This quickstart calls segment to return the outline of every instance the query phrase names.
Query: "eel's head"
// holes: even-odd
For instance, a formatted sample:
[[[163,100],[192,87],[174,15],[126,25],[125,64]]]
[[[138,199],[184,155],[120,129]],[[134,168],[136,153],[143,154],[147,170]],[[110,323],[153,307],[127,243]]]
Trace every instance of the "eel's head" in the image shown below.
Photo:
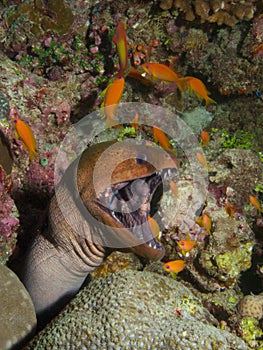
[[[115,142],[100,143],[86,149],[79,160],[77,174],[77,187],[82,201],[85,207],[96,220],[104,225],[102,232],[105,238],[105,242],[118,242],[110,247],[114,250],[131,251],[150,260],[157,260],[162,258],[164,254],[164,248],[154,236],[148,222],[149,215],[153,216],[157,209],[157,205],[163,192],[164,183],[177,172],[177,161],[173,153],[164,150],[160,148],[142,144],[136,144],[130,141]]]

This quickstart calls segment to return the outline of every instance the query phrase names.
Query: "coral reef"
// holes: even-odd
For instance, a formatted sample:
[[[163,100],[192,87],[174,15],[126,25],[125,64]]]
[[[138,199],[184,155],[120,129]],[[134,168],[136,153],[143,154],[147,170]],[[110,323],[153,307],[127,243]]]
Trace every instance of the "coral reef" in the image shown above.
[[[209,167],[210,167],[208,192],[206,196],[201,190],[197,195],[194,191],[193,183],[186,163],[176,180],[178,191],[177,197],[170,191],[164,193],[159,213],[162,225],[167,229],[163,231],[161,239],[166,248],[166,261],[178,259],[179,250],[176,242],[181,239],[190,239],[199,243],[186,260],[187,264],[182,276],[186,277],[202,290],[209,291],[215,291],[219,288],[226,288],[237,284],[242,272],[247,270],[251,267],[252,261],[253,247],[255,243],[255,237],[245,217],[240,212],[247,213],[254,208],[245,209],[249,201],[249,195],[254,189],[255,180],[260,181],[262,173],[260,160],[255,153],[250,150],[236,149],[225,150],[218,147],[219,137],[209,142],[209,148],[206,152]],[[212,226],[211,231],[208,235],[204,229],[197,224],[195,220],[198,208],[202,210],[212,218]],[[225,209],[226,203],[231,203],[236,206],[235,213],[228,215]],[[231,156],[232,167],[225,159],[226,155]],[[253,172],[253,179],[250,178]]]
[[[251,266],[252,250],[254,243],[251,238],[248,242],[243,242],[244,229],[238,218],[237,221],[237,229],[233,230],[230,224],[230,221],[227,217],[226,220],[221,219],[216,225],[219,226],[219,230],[214,232],[209,238],[209,242],[206,248],[202,251],[198,261],[203,269],[212,277],[219,281],[221,285],[231,286],[235,284],[240,276],[240,273],[250,268]],[[227,241],[227,246],[223,243],[225,238]],[[240,241],[240,240],[242,240],[242,245]]]
[[[0,206],[0,224],[2,229],[0,239],[0,263],[5,263],[15,247],[19,210],[21,230],[19,243],[27,247],[27,239],[34,236],[39,218],[43,215],[54,185],[54,163],[59,146],[71,124],[97,108],[101,102],[101,93],[118,67],[118,53],[112,42],[113,33],[119,21],[125,22],[129,46],[129,64],[141,74],[140,65],[148,61],[163,63],[177,71],[181,75],[195,75],[205,83],[218,105],[205,107],[194,97],[187,93],[182,96],[175,91],[176,86],[160,83],[153,86],[142,79],[126,79],[123,100],[150,103],[164,106],[175,112],[182,111],[182,117],[198,133],[204,127],[214,126],[219,130],[211,134],[212,140],[204,151],[209,166],[209,194],[206,201],[201,188],[198,196],[193,193],[192,180],[186,158],[177,153],[181,167],[178,180],[179,197],[175,198],[172,192],[165,193],[159,214],[159,223],[163,231],[161,239],[166,247],[165,261],[181,258],[177,243],[179,239],[192,239],[196,241],[196,245],[186,258],[186,268],[178,278],[194,290],[210,292],[209,299],[202,298],[206,306],[218,320],[244,338],[253,349],[262,345],[256,337],[262,337],[262,322],[248,315],[239,322],[240,330],[234,325],[235,311],[233,299],[238,303],[241,293],[237,285],[248,294],[258,280],[255,276],[262,265],[262,215],[249,204],[248,198],[256,188],[258,198],[262,202],[262,164],[253,150],[262,151],[263,144],[262,131],[262,74],[263,33],[262,4],[256,1],[178,0],[173,1],[167,0],[148,2],[134,1],[132,7],[128,2],[46,1],[37,0],[33,1],[5,1],[0,9],[0,58],[1,62],[0,81],[0,111],[1,145],[0,163],[4,168]],[[37,140],[39,159],[30,163],[21,141],[16,139],[8,116],[9,111],[18,113],[21,118],[31,126]],[[98,273],[104,275],[124,267],[138,268],[138,263],[116,255]],[[210,235],[195,222],[195,218],[202,210],[212,217],[212,227]],[[189,316],[188,301],[179,299],[176,312],[179,321],[181,311]],[[223,208],[228,201],[236,206],[236,212],[230,217]],[[176,329],[177,325],[168,318],[163,332],[167,334],[167,324]],[[13,184],[11,200],[9,177],[10,172]],[[180,326],[184,335],[186,327],[184,319]],[[79,320],[69,315],[72,325]],[[242,280],[244,269],[249,282]],[[262,272],[257,288],[262,288]],[[93,309],[90,331],[97,306]],[[249,227],[248,223],[254,229],[255,238]],[[194,317],[195,307],[190,316]],[[61,337],[69,337],[67,332]]]
[[[115,251],[104,261],[102,265],[92,272],[91,273],[92,276],[99,277],[104,277],[108,275],[124,269],[139,270],[141,270],[143,266],[142,265],[138,257],[136,256],[132,253],[123,253],[116,251]]]
[[[211,155],[211,163],[216,171],[210,178],[211,183],[211,187],[232,187],[235,191],[235,202],[240,211],[248,202],[248,198],[254,188],[256,183],[261,181],[262,171],[262,166],[259,158],[255,152],[251,150],[241,149],[227,149],[223,150],[219,153],[215,149]],[[219,138],[215,143],[215,146],[222,142]],[[216,154],[218,158],[214,161]],[[253,172],[253,178],[250,177]]]
[[[80,292],[77,296],[56,319],[55,319],[28,344],[27,350],[39,347],[51,348],[68,346],[72,348],[115,349],[125,348],[148,349],[166,348],[173,349],[200,349],[204,350],[213,348],[222,349],[248,349],[244,342],[237,337],[227,332],[214,327],[215,319],[202,306],[200,302],[188,289],[178,282],[149,272],[122,271],[108,276],[103,279],[96,279]]]
[[[251,28],[244,29],[238,26],[233,27],[233,29],[225,28],[219,29],[215,35],[214,29],[211,31],[175,25],[175,20],[171,19],[166,25],[168,35],[167,44],[168,48],[178,57],[177,62],[180,71],[184,72],[188,70],[192,72],[198,76],[207,77],[208,82],[222,95],[239,94],[237,95],[248,94],[257,91],[261,91],[260,78],[262,75],[262,62],[253,54],[253,46],[259,45],[253,34]],[[186,58],[187,65],[184,64]]]
[[[199,134],[206,126],[210,124],[214,117],[213,113],[209,112],[206,108],[202,106],[199,106],[188,112],[187,111],[183,112],[181,118],[186,122],[188,126],[190,126],[193,131],[197,134]]]
[[[230,0],[223,1],[217,0],[190,0],[192,1],[174,0],[174,7],[184,14],[186,21],[192,21],[198,19],[202,23],[208,22],[213,23],[217,23],[219,26],[224,24],[231,27],[235,25],[239,22],[243,20],[249,21],[253,18],[257,5],[257,1],[255,0],[247,2],[239,1],[234,2]],[[167,9],[172,7],[167,5]]]
[[[263,295],[248,295],[241,299],[241,300],[238,305],[238,309],[239,313],[242,318],[248,317],[252,317],[257,319],[258,320],[259,320],[263,318]]]
[[[9,114],[10,107],[9,106],[9,101],[5,95],[1,93],[0,94],[0,119],[7,118]]]
[[[227,288],[213,293],[201,293],[200,297],[202,298],[203,304],[209,311],[219,322],[221,327],[224,324],[231,329],[236,329],[236,320],[237,316],[236,307],[237,302],[240,298],[239,291],[236,287],[235,289],[231,288]]]
[[[244,131],[254,136],[253,140],[249,140],[252,149],[259,151],[263,148],[263,140],[260,136],[260,133],[263,127],[262,110],[262,103],[259,98],[256,98],[252,96],[240,96],[236,99],[228,99],[224,102],[221,105],[217,110],[214,110],[214,118],[210,127],[218,129],[217,138],[221,139],[217,141],[228,141],[223,139],[221,133],[225,128],[225,132],[230,136],[226,137],[234,141],[233,137],[238,138],[244,145],[244,138],[240,137]],[[222,142],[218,143],[218,147],[222,147]],[[238,147],[240,147],[240,142],[238,142]]]
[[[1,165],[0,166],[0,265],[5,264],[8,259],[13,252],[16,243],[18,224],[19,226],[19,215],[17,209],[13,200],[10,196],[12,185],[12,181],[10,176],[6,175]]]
[[[252,349],[261,350],[262,348],[262,339],[261,341],[263,334],[262,327],[259,326],[259,323],[255,318],[247,317],[241,320],[239,324],[242,335],[242,338],[245,340],[251,350]]]
[[[26,41],[26,35],[36,35],[38,36],[48,31],[63,34],[67,33],[73,22],[73,15],[69,5],[65,4],[64,0],[59,0],[55,2],[38,0],[32,1],[28,0],[21,3],[21,4],[10,8],[5,20],[8,27],[15,27],[15,31],[24,27],[24,36],[20,35],[20,43]],[[19,43],[18,41],[14,41],[11,45],[15,45]]]

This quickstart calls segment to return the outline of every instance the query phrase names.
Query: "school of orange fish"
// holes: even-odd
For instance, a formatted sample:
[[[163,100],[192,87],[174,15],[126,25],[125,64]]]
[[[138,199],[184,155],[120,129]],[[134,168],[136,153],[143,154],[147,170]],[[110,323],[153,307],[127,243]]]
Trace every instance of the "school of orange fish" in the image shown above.
[[[209,92],[202,81],[192,76],[180,77],[177,73],[167,66],[162,64],[151,62],[147,62],[141,65],[143,72],[132,67],[128,67],[128,48],[125,25],[121,22],[117,26],[113,40],[117,48],[119,60],[119,71],[112,79],[102,94],[104,101],[102,105],[106,116],[106,126],[109,127],[115,124],[114,117],[124,89],[125,81],[125,76],[129,76],[141,81],[144,84],[148,85],[160,80],[166,83],[175,83],[181,92],[189,91],[195,93],[200,100],[205,100],[206,105],[216,102],[209,97]],[[15,130],[15,134],[17,138],[21,139],[24,149],[28,151],[30,160],[31,161],[37,158],[37,144],[33,133],[31,127],[20,119],[16,114],[10,117]],[[163,264],[163,269],[171,274],[173,278],[186,267],[186,261],[181,259],[167,262]],[[169,140],[162,130],[153,125],[153,139],[162,147],[167,150],[173,150]],[[177,242],[180,253],[183,258],[187,257],[190,251],[195,247],[196,242],[190,240],[181,240]],[[210,234],[212,227],[212,218],[206,213],[201,213],[203,214],[195,219],[197,224],[206,230],[206,234]],[[156,237],[160,236],[160,229],[157,222],[149,216],[148,219],[150,227]],[[203,130],[200,135],[200,143],[203,148],[210,142],[210,136],[208,132]],[[258,199],[250,194],[249,199],[250,203],[256,208],[259,213],[263,213],[263,209]],[[208,166],[206,160],[202,154],[198,152],[195,156],[201,165],[208,170]],[[236,211],[236,206],[226,203],[225,207],[226,212],[231,218]],[[178,189],[176,183],[171,180],[170,187],[176,198],[178,194]],[[130,124],[136,129],[138,128],[138,114]]]

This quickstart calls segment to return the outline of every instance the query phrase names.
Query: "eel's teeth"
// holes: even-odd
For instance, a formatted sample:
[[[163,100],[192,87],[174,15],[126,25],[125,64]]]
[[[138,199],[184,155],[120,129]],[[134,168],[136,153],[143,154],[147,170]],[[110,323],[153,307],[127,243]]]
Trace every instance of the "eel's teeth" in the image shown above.
[[[120,221],[113,210],[111,212],[112,217],[117,221],[120,222]]]
[[[154,241],[152,239],[149,243],[148,241],[148,245],[152,248],[155,249],[156,247],[156,245]]]

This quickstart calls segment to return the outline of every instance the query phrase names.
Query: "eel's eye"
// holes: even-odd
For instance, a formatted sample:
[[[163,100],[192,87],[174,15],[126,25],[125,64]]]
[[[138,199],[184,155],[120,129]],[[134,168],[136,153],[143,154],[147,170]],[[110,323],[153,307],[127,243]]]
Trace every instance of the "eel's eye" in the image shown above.
[[[142,164],[147,161],[147,155],[145,154],[139,154],[136,158],[136,163],[138,164]]]

